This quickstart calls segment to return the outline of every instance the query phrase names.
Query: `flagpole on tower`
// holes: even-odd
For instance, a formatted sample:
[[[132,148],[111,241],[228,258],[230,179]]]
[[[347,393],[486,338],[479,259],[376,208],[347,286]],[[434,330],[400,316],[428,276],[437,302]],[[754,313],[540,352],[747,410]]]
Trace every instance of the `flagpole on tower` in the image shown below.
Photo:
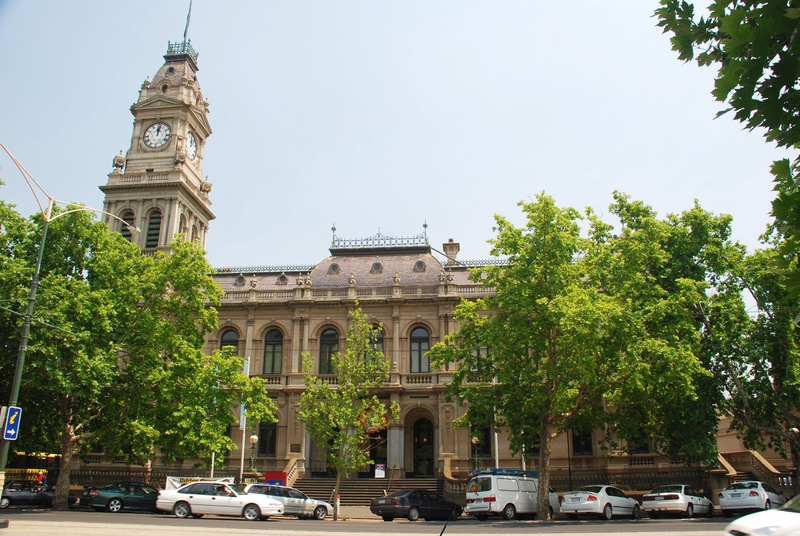
[[[184,43],[186,43],[187,42],[188,30],[190,22],[192,6],[192,0],[190,0],[189,9],[188,11],[186,24],[183,39]]]

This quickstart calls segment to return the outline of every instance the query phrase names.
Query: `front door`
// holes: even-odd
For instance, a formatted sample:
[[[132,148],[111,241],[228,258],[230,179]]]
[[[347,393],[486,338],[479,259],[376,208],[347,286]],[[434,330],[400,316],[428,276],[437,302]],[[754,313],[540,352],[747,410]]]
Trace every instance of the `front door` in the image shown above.
[[[429,477],[434,475],[434,464],[433,425],[431,421],[425,418],[421,418],[416,421],[414,425],[413,441],[414,449],[414,476],[419,477]]]
[[[383,464],[385,469],[387,468],[388,457],[387,438],[387,429],[381,429],[370,434],[369,438],[370,444],[370,459],[373,462],[370,466],[370,477],[375,478],[375,470],[376,464]]]

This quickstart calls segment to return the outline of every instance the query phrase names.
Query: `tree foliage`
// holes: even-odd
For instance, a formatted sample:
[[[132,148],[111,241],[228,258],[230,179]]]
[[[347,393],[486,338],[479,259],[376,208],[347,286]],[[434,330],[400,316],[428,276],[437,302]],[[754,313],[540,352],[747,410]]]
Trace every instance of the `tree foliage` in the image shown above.
[[[455,311],[461,329],[430,350],[436,364],[458,363],[449,392],[469,407],[458,425],[507,427],[511,447],[518,452],[535,443],[539,448],[540,489],[549,489],[551,439],[560,431],[605,429],[608,446],[613,448],[651,440],[660,451],[692,461],[713,459],[715,452],[714,390],[705,390],[713,381],[705,366],[709,358],[704,353],[704,323],[713,321],[705,312],[713,301],[709,289],[729,297],[725,268],[740,257],[741,250],[728,242],[728,217],[715,217],[698,208],[660,221],[649,207],[617,193],[610,211],[621,220],[617,235],[589,209],[583,216],[573,209],[557,207],[553,199],[541,193],[533,203],[520,203],[527,220],[522,228],[497,215],[492,255],[508,257],[507,265],[490,266],[472,276],[494,291],[494,296],[473,302],[463,301]],[[547,518],[547,493],[539,494],[539,518]],[[740,299],[729,304],[734,311],[744,309]]]
[[[300,417],[316,444],[326,447],[328,466],[336,472],[336,483],[334,493],[338,496],[341,478],[372,462],[368,456],[374,440],[371,436],[371,431],[382,429],[398,418],[399,408],[395,401],[388,406],[378,398],[378,390],[381,384],[389,379],[389,363],[381,349],[376,346],[377,334],[382,328],[373,326],[357,304],[351,312],[345,350],[334,354],[331,359],[335,374],[335,380],[313,375],[314,363],[309,353],[304,353],[305,389],[300,400]],[[338,502],[334,510],[334,520],[338,519]]]
[[[198,246],[180,239],[172,243],[173,253],[144,256],[137,247],[92,218],[88,212],[80,211],[68,214],[53,213],[44,250],[41,277],[20,394],[26,416],[16,448],[36,452],[60,452],[62,457],[56,494],[56,507],[66,507],[70,461],[73,452],[84,454],[100,446],[106,456],[123,456],[128,463],[145,463],[159,453],[167,460],[178,458],[209,458],[212,452],[225,452],[235,446],[227,434],[228,426],[236,420],[230,409],[242,399],[247,403],[249,413],[264,421],[274,419],[274,408],[261,381],[242,372],[242,358],[219,352],[203,355],[204,334],[217,326],[216,310],[221,292],[211,277],[212,270]],[[41,215],[33,216],[31,224],[24,225],[10,213],[0,235],[0,243],[15,244],[0,251],[0,263],[19,267],[13,282],[3,283],[4,298],[12,300],[9,309],[24,310],[43,222]],[[21,318],[15,315],[2,356],[2,384],[7,390],[16,360]]]

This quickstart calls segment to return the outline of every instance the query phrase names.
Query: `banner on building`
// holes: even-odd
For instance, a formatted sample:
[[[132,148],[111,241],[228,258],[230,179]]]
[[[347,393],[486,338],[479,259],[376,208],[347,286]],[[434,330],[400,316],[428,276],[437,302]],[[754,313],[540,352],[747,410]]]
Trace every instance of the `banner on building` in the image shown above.
[[[165,487],[166,490],[176,489],[188,483],[194,482],[211,480],[231,484],[235,483],[235,477],[222,477],[211,479],[201,476],[167,476]]]

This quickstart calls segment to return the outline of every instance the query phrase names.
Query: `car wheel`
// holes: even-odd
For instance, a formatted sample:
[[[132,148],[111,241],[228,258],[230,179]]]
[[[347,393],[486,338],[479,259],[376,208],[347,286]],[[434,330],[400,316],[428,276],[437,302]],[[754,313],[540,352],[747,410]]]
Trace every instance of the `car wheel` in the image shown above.
[[[408,512],[407,516],[408,520],[413,522],[418,520],[420,515],[419,509],[416,507],[411,507]]]
[[[487,521],[489,516],[485,514],[479,514],[475,517],[480,521]]]
[[[388,522],[392,522],[394,518],[392,517],[384,516],[382,517],[383,521]]]
[[[188,503],[184,502],[179,502],[173,506],[173,511],[174,515],[179,518],[188,518],[191,514],[191,509]]]
[[[706,517],[711,518],[713,517],[714,513],[714,505],[712,504],[713,505],[709,505],[707,510]]]
[[[4,509],[9,507],[11,502],[10,503],[10,499],[7,497],[2,497],[0,500],[0,509]]]
[[[769,499],[767,499],[765,503],[764,509],[767,510],[769,510],[771,507],[771,503]]]
[[[693,510],[693,504],[689,503],[684,514],[686,518],[692,518],[694,513]]]
[[[327,515],[327,508],[324,506],[320,505],[315,508],[314,512],[313,517],[318,520],[323,520]]]
[[[121,499],[117,498],[113,498],[109,500],[106,506],[106,510],[112,513],[116,513],[120,512],[123,508],[123,504]]]
[[[512,504],[508,504],[504,507],[503,514],[503,518],[507,520],[513,520],[516,516],[516,510],[514,505]]]
[[[632,513],[632,519],[637,520],[641,519],[641,510],[638,504],[634,506]]]
[[[605,520],[611,520],[613,516],[613,512],[612,507],[610,504],[606,504],[603,509],[601,516],[600,514],[600,519]]]
[[[242,515],[246,520],[251,521],[255,521],[261,518],[261,512],[257,505],[249,504],[243,510]]]

